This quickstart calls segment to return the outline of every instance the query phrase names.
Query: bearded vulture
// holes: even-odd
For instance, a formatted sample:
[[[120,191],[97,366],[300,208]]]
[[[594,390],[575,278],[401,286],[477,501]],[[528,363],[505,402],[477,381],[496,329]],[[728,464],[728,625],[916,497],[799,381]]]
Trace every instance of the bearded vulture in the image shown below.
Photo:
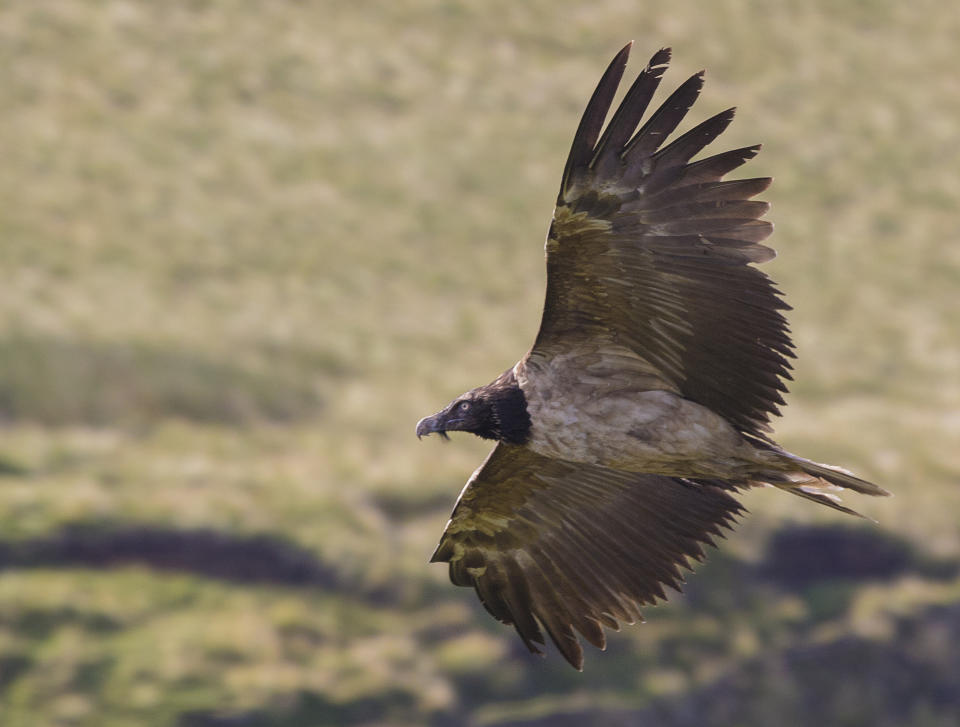
[[[643,620],[639,608],[665,598],[664,586],[679,590],[685,568],[744,511],[733,494],[742,489],[766,484],[853,515],[833,493],[844,488],[874,496],[888,492],[841,469],[811,461],[783,450],[770,437],[769,419],[780,412],[793,355],[781,294],[755,265],[772,259],[774,251],[761,243],[773,229],[763,218],[769,204],[752,199],[768,187],[771,178],[722,179],[757,153],[759,144],[690,161],[725,130],[735,110],[723,111],[666,143],[702,90],[703,71],[691,77],[640,125],[671,56],[668,48],[654,54],[603,129],[632,44],[628,44],[614,59],[599,82],[575,134],[546,241],[547,287],[541,326],[530,352],[491,383],[469,391],[416,425],[416,435],[465,430],[497,444],[464,488],[430,562],[447,562],[452,583],[474,588],[486,609],[499,621],[513,626],[529,650],[539,655],[545,631],[571,666],[582,670],[583,652],[576,633],[601,650],[605,645],[604,630]]]

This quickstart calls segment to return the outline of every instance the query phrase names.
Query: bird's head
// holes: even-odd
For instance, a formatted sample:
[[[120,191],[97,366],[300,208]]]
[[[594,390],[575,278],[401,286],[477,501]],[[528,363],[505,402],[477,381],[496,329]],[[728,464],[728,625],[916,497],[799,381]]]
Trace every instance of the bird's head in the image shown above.
[[[457,398],[436,414],[423,418],[417,423],[416,432],[418,438],[429,434],[436,433],[447,439],[447,431],[463,431],[472,433],[482,438],[498,440],[521,445],[529,438],[530,420],[526,408],[526,400],[511,369],[486,386],[474,389]]]
[[[459,397],[438,413],[420,420],[417,425],[416,431],[418,438],[435,432],[448,439],[447,431],[466,431],[484,438],[496,439],[496,422],[491,403],[476,389]]]

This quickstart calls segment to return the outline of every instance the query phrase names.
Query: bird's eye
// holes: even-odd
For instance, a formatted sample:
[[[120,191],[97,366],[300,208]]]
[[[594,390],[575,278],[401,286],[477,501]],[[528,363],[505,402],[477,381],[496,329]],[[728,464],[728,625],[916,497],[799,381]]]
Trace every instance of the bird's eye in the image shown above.
[[[461,411],[466,411],[470,409],[471,404],[467,401],[463,401],[458,405],[458,409]]]

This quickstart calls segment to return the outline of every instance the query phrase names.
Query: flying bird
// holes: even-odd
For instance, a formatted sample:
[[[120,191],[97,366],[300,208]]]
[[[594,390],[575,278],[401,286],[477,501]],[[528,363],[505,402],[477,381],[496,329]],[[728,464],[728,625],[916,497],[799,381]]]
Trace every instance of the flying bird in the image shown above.
[[[835,495],[840,489],[885,496],[887,491],[842,469],[792,455],[773,442],[769,423],[784,401],[793,348],[783,312],[789,308],[769,278],[753,265],[769,261],[776,253],[762,243],[773,230],[762,218],[770,205],[753,199],[770,185],[771,178],[722,179],[758,153],[759,144],[692,160],[730,124],[735,110],[726,110],[667,142],[703,88],[703,71],[689,78],[643,122],[646,111],[670,59],[670,49],[659,50],[640,73],[604,128],[632,43],[613,59],[594,91],[575,134],[546,241],[547,289],[540,330],[530,351],[491,383],[471,390],[416,425],[417,436],[463,430],[497,443],[463,490],[430,561],[447,562],[454,585],[473,587],[487,610],[499,621],[512,625],[531,652],[540,653],[545,631],[569,663],[582,670],[583,653],[577,634],[596,647],[605,648],[605,630],[643,620],[639,608],[665,598],[664,586],[679,590],[684,569],[744,511],[734,495],[744,488],[768,485],[854,515]]]

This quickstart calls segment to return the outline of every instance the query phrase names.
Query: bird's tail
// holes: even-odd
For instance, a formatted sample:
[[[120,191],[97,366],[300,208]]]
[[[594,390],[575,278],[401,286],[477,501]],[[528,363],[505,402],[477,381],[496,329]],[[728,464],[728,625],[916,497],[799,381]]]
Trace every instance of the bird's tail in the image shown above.
[[[870,496],[889,496],[889,492],[877,485],[861,478],[842,468],[815,462],[776,448],[779,464],[787,467],[787,471],[778,472],[766,479],[769,484],[803,498],[811,500],[843,512],[860,517],[864,516],[848,507],[842,505],[837,493],[845,488]]]

